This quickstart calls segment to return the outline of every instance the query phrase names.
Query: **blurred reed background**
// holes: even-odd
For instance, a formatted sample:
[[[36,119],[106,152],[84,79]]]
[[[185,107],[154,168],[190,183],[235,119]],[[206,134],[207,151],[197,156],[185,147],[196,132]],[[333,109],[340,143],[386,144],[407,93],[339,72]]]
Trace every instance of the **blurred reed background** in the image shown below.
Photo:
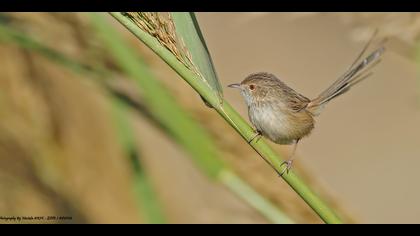
[[[0,18],[0,118],[0,216],[72,216],[72,220],[40,221],[56,223],[321,223],[320,219],[218,115],[203,104],[198,95],[152,52],[107,14],[103,13],[104,19],[96,19],[87,13],[1,13]],[[318,121],[314,134],[302,142],[297,153],[296,170],[339,214],[345,222],[419,222],[420,208],[416,201],[420,195],[416,184],[419,177],[416,167],[419,162],[418,136],[420,116],[420,84],[416,69],[417,47],[420,30],[420,16],[414,13],[286,13],[197,13],[198,19],[222,86],[242,80],[247,74],[258,71],[271,71],[304,94],[312,97],[341,73],[352,60],[375,28],[379,29],[379,37],[389,37],[388,50],[382,63],[375,70],[374,76],[328,106]],[[237,190],[212,177],[221,168],[237,174],[252,191]],[[238,93],[225,89],[225,97],[246,117],[246,109]],[[288,154],[289,147],[270,145],[281,153]]]

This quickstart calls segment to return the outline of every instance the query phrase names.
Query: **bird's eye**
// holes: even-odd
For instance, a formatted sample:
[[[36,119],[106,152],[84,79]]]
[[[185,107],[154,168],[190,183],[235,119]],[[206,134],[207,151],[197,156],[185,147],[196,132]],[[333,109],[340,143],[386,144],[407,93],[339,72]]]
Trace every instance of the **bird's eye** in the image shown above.
[[[249,89],[252,90],[256,89],[255,88],[255,85],[251,84],[250,86],[249,84]]]

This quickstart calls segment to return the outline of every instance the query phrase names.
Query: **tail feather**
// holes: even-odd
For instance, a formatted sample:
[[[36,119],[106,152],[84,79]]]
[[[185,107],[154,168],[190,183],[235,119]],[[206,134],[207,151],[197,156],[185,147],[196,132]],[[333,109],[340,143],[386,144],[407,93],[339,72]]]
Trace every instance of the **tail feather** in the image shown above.
[[[318,115],[326,103],[340,95],[341,95],[348,91],[351,87],[370,76],[373,72],[365,73],[371,68],[378,64],[381,56],[385,52],[385,47],[381,46],[360,62],[359,61],[362,56],[368,47],[371,41],[370,40],[358,57],[352,64],[347,71],[317,97],[310,102],[307,106],[307,110],[308,110],[315,115]]]

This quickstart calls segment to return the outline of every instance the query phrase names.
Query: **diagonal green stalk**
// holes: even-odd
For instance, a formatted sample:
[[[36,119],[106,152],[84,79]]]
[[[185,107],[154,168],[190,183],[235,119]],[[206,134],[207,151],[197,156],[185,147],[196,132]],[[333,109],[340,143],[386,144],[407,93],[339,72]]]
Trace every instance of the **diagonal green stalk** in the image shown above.
[[[130,159],[131,163],[130,163],[134,171],[134,190],[138,200],[141,209],[148,223],[157,224],[164,224],[166,221],[155,191],[152,184],[140,162],[139,157],[140,153],[135,143],[135,139],[131,125],[128,119],[128,115],[129,109],[128,105],[119,99],[112,96],[110,98],[113,115],[118,133],[119,139],[127,155]]]
[[[254,135],[253,129],[231,106],[225,99],[221,104],[217,96],[192,72],[181,63],[177,59],[173,54],[164,47],[153,37],[142,30],[128,18],[120,13],[110,13],[113,17],[123,25],[140,40],[145,44],[167,63],[174,70],[197,92],[233,127],[246,141],[251,139]],[[331,208],[321,199],[291,170],[289,173],[281,176],[294,190],[320,217],[325,223],[341,223],[341,221]],[[250,143],[253,149],[258,153],[279,173],[282,171],[281,166],[282,162],[278,155],[273,151],[263,139],[258,140],[260,141]]]
[[[22,32],[7,25],[0,23],[0,41],[12,42],[18,45],[23,48],[35,51],[58,64],[59,64],[75,72],[88,75],[92,75],[96,80],[104,78],[109,78],[109,73],[101,69],[97,68],[92,69],[87,65],[73,59],[39,42],[33,38]]]

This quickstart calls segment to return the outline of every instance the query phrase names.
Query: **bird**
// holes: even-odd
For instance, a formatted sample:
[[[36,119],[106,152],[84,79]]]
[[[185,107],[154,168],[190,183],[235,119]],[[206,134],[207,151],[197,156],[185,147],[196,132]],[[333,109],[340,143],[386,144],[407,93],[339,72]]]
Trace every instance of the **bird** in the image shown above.
[[[228,85],[228,87],[239,89],[241,94],[244,99],[248,109],[248,116],[255,129],[255,135],[247,142],[251,143],[254,139],[263,136],[275,143],[284,145],[293,144],[293,149],[288,159],[280,165],[286,165],[282,171],[278,171],[280,177],[291,169],[298,143],[304,137],[309,135],[314,128],[315,121],[315,117],[319,115],[327,103],[350,90],[353,86],[372,75],[371,68],[379,63],[382,55],[385,51],[383,44],[362,60],[361,59],[370,45],[375,33],[368,42],[348,69],[329,86],[316,97],[314,99],[310,99],[291,88],[273,74],[266,72],[260,72],[251,74],[245,78],[242,82]]]

